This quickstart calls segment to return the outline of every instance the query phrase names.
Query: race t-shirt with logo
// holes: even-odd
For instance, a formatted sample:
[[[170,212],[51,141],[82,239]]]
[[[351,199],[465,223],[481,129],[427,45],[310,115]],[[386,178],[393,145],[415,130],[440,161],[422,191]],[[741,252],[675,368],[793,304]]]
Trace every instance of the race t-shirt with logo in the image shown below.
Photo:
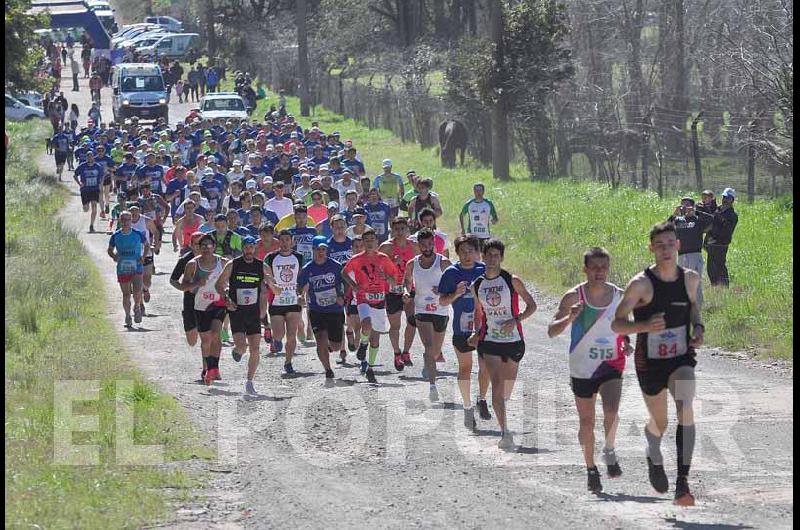
[[[399,200],[400,188],[403,184],[403,180],[401,176],[391,172],[389,175],[382,174],[375,177],[373,186],[379,190],[382,201],[386,202],[391,207],[399,207]]]
[[[103,178],[103,167],[99,164],[95,163],[91,164],[84,162],[76,167],[75,174],[79,179],[81,191],[99,191]]]
[[[491,238],[490,231],[491,220],[497,218],[496,211],[492,202],[487,199],[478,202],[473,198],[466,202],[463,207],[460,216],[466,221],[464,224],[465,231],[468,235],[472,235],[481,239],[487,239]]]
[[[148,180],[151,185],[151,189],[153,193],[160,194],[164,194],[164,183],[165,169],[163,166],[157,165],[150,166],[145,164],[139,167],[136,172],[136,177],[141,182]]]
[[[382,201],[375,203],[368,203],[364,205],[367,216],[367,224],[372,227],[381,242],[385,241],[389,236],[389,226],[391,211],[390,205]]]
[[[503,324],[519,315],[519,296],[513,286],[511,274],[501,269],[499,276],[490,279],[484,274],[475,281],[474,286],[481,304],[484,315],[481,333],[481,341],[496,343],[514,343],[522,340],[522,324],[518,322],[508,331],[503,330]]]
[[[571,325],[569,366],[571,377],[579,379],[594,379],[603,377],[611,373],[612,368],[618,372],[624,371],[625,363],[625,355],[623,354],[624,338],[611,330],[611,324],[615,317],[616,309],[622,297],[622,292],[617,286],[610,284],[613,289],[612,301],[606,307],[595,307],[588,303],[584,283],[578,286],[578,301],[584,305],[581,312]]]
[[[280,289],[280,293],[276,295],[271,289],[268,296],[270,305],[275,306],[291,306],[298,305],[297,284],[299,276],[303,263],[303,256],[296,252],[286,255],[285,256],[278,252],[267,255],[266,262],[270,269],[275,282]]]
[[[131,229],[126,235],[120,228],[111,237],[109,243],[109,248],[116,248],[118,257],[116,269],[118,275],[124,275],[141,274],[143,271],[143,265],[140,261],[143,255],[145,246],[147,242],[145,236],[140,232]]]
[[[328,241],[328,254],[330,258],[342,264],[346,263],[352,256],[352,240],[347,236],[343,242],[337,242],[332,236]]]
[[[313,257],[312,240],[317,234],[317,230],[311,227],[299,228],[296,226],[288,229],[292,234],[295,250],[303,256],[304,262],[310,261]]]
[[[123,164],[118,165],[115,172],[117,185],[121,191],[126,191],[132,187],[132,180],[139,166],[135,164]]]
[[[466,282],[466,290],[464,294],[452,302],[453,314],[453,335],[464,336],[472,334],[474,330],[474,315],[475,303],[471,287],[475,280],[485,273],[485,265],[477,261],[472,268],[466,269],[460,263],[456,263],[446,268],[439,283],[439,295],[446,295],[454,293],[460,281]]]
[[[343,273],[348,275],[357,285],[356,294],[356,300],[357,304],[365,303],[375,306],[382,304],[389,289],[389,284],[384,276],[396,277],[398,271],[390,257],[380,252],[370,256],[363,252],[353,256],[344,266]]]
[[[68,153],[70,148],[70,138],[67,134],[62,132],[54,135],[51,139],[51,144],[55,152],[62,154]]]
[[[231,275],[229,281],[229,296],[240,309],[246,308],[247,309],[257,308],[260,300],[261,288],[264,277],[264,262],[258,259],[254,259],[248,263],[242,255],[233,260]]]
[[[337,304],[337,297],[343,296],[342,265],[338,262],[328,257],[322,265],[312,261],[303,266],[298,281],[298,288],[302,288],[309,284],[309,307],[312,311],[328,313],[342,313],[344,306]]]

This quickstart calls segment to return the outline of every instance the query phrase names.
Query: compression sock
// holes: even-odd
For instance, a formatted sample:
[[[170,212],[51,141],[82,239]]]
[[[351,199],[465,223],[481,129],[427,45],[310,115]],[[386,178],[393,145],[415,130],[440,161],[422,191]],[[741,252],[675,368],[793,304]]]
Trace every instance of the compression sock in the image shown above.
[[[679,477],[684,477],[688,476],[692,460],[695,443],[696,432],[695,425],[679,425],[677,426],[676,437],[678,472]]]
[[[374,366],[376,358],[378,353],[379,347],[376,347],[370,346],[368,352],[368,363],[370,367]]]
[[[647,442],[647,448],[646,453],[654,465],[663,466],[663,456],[660,448],[662,437],[652,434],[645,426],[645,435]]]
[[[219,362],[219,358],[211,356],[210,355],[207,359],[207,365],[208,369],[214,369],[218,368]]]

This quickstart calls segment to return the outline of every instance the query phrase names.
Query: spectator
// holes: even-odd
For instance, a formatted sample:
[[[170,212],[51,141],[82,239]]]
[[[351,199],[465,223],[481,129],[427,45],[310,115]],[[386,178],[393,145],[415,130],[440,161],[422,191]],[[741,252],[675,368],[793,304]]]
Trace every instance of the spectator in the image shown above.
[[[191,94],[192,102],[199,101],[200,97],[199,93],[199,89],[200,79],[198,70],[193,65],[188,74],[188,84]]]
[[[205,96],[206,90],[206,73],[207,75],[206,67],[200,62],[197,67],[198,79],[198,83],[200,91],[200,97]]]
[[[206,76],[206,82],[208,89],[208,93],[216,92],[219,81],[218,75],[214,67],[210,67],[207,71]]]
[[[728,248],[731,242],[733,233],[738,222],[738,216],[732,207],[736,196],[734,188],[726,188],[722,195],[722,204],[714,215],[710,231],[706,239],[706,249],[708,253],[708,275],[712,285],[729,286],[729,275],[726,263]]]
[[[80,73],[79,68],[80,70],[80,65],[76,59],[75,60],[74,53],[70,58],[70,65],[72,76],[73,82],[73,86],[72,91],[79,92],[79,87],[78,78]]]
[[[704,265],[702,251],[704,233],[709,229],[713,220],[713,215],[703,212],[699,212],[695,207],[695,201],[690,197],[684,197],[668,220],[675,224],[677,234],[680,244],[678,264],[683,267],[693,270],[702,278]],[[700,282],[697,295],[698,307],[702,307],[703,296],[702,287],[702,282]]]

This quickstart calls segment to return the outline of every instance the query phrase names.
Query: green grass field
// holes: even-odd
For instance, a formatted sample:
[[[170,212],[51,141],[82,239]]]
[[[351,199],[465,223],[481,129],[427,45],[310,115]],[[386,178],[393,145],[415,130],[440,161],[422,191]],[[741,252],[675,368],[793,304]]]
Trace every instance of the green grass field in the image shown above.
[[[116,450],[119,435],[116,431],[116,384],[127,381],[133,386],[121,395],[125,408],[133,411],[133,443],[163,446],[164,461],[211,457],[211,451],[203,446],[174,399],[155,390],[128,362],[127,354],[106,316],[101,278],[75,235],[65,230],[55,215],[69,195],[51,176],[39,175],[35,164],[49,126],[42,123],[5,124],[13,140],[6,166],[5,195],[5,454],[6,458],[5,519],[6,528],[132,528],[164,521],[171,516],[168,500],[188,497],[190,489],[198,484],[198,478],[178,471],[166,471],[154,466],[118,465]],[[99,416],[99,429],[95,432],[74,432],[71,443],[97,445],[100,449],[99,465],[65,465],[54,460],[54,427],[67,421],[55,411],[55,383],[69,380],[86,381],[83,386],[100,391],[96,401],[74,402],[72,413]]]
[[[418,174],[434,178],[434,189],[441,197],[445,213],[440,225],[452,235],[459,227],[457,217],[475,182],[482,181],[487,185],[487,197],[495,202],[501,221],[495,228],[495,234],[506,242],[509,249],[506,266],[555,296],[581,280],[581,257],[587,246],[604,245],[613,255],[612,280],[624,287],[629,278],[649,264],[647,233],[653,223],[668,218],[683,193],[677,193],[662,200],[654,193],[625,188],[613,190],[601,183],[564,179],[548,182],[531,182],[523,165],[512,165],[513,182],[503,183],[493,180],[490,169],[480,167],[470,160],[465,168],[445,169],[440,166],[435,149],[423,150],[416,144],[404,144],[388,130],[368,128],[318,106],[312,118],[300,118],[298,99],[287,98],[289,110],[306,126],[313,120],[319,121],[323,131],[341,130],[344,139],[352,138],[371,176],[379,173],[381,159],[392,158],[397,174],[413,168]],[[737,350],[757,351],[760,355],[792,359],[793,331],[792,313],[793,301],[793,211],[782,206],[786,201],[758,200],[752,205],[739,201],[736,206],[740,219],[727,260],[733,284],[730,289],[712,288],[704,276],[706,333],[707,344]],[[261,118],[276,98],[260,102],[255,116]]]

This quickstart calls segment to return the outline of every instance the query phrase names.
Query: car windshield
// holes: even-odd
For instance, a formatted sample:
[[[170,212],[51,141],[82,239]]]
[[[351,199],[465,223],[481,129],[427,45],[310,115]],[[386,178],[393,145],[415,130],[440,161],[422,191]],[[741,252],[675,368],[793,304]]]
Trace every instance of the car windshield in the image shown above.
[[[155,75],[125,77],[122,82],[121,90],[125,92],[163,91],[164,87],[162,77]]]
[[[231,110],[236,111],[245,111],[242,99],[233,98],[228,99],[213,99],[205,101],[202,110],[205,111],[227,111]]]

